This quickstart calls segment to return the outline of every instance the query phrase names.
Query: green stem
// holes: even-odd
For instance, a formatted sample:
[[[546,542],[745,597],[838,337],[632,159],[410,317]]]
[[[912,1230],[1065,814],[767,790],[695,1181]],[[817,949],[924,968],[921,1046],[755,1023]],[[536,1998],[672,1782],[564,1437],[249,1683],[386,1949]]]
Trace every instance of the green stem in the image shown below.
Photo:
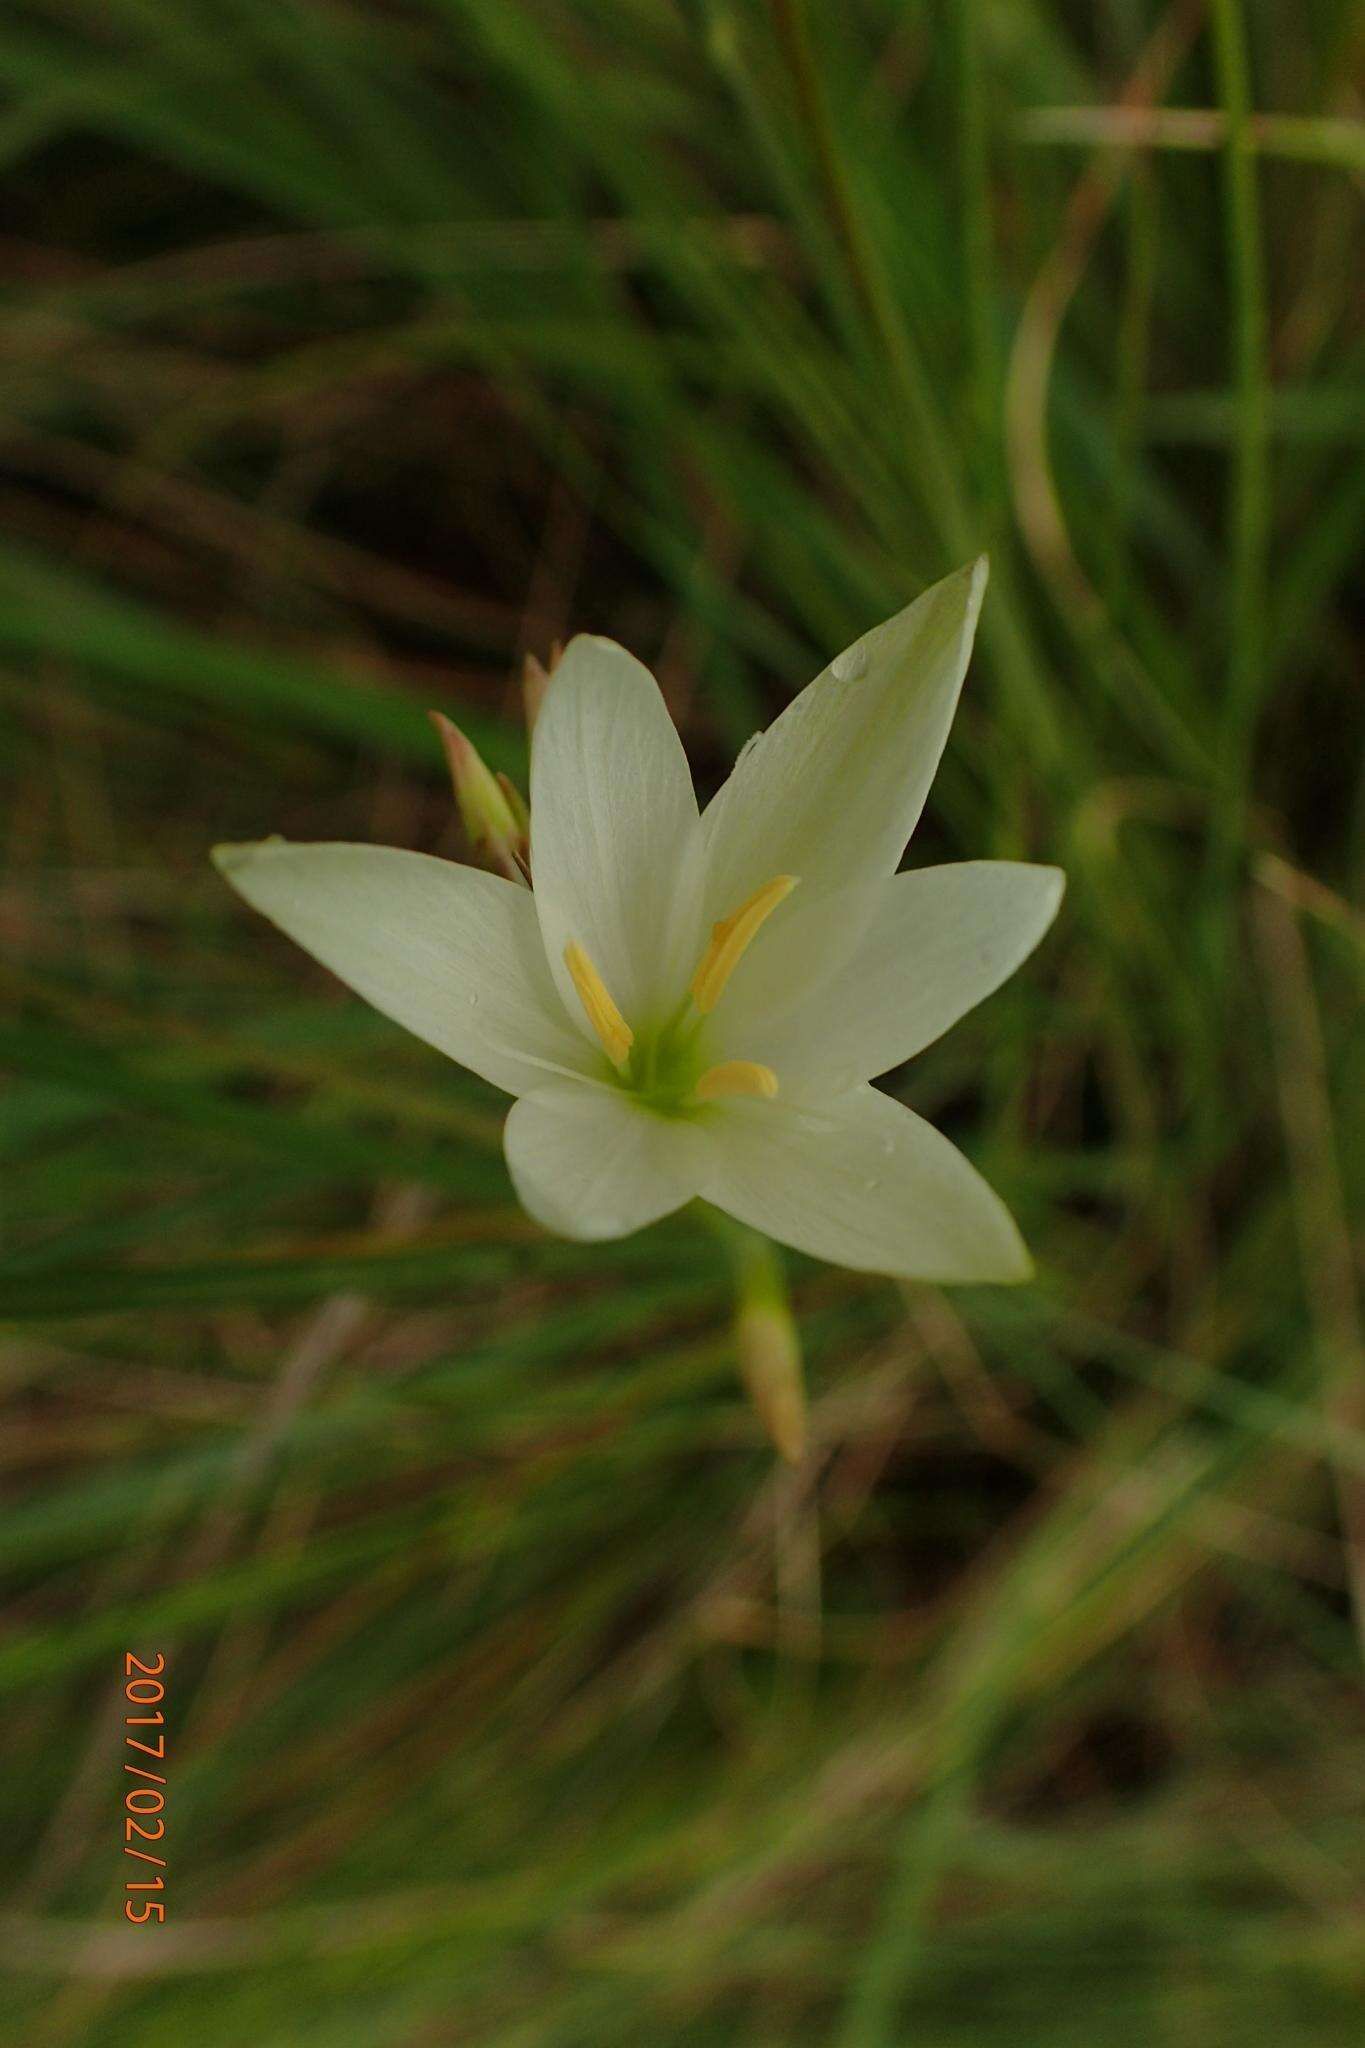
[[[793,81],[798,105],[809,135],[832,223],[848,263],[850,278],[872,332],[882,347],[929,486],[925,495],[951,557],[962,561],[975,551],[976,524],[954,468],[950,446],[936,408],[928,378],[895,301],[873,243],[856,206],[839,148],[810,40],[802,0],[769,0],[774,27]]]
[[[994,261],[981,39],[981,0],[960,0],[953,13],[956,36],[958,173],[962,215],[962,293],[967,313],[977,431],[986,466],[984,482],[993,516],[997,510],[1002,480],[999,447],[1000,360],[995,316]]]
[[[790,1305],[785,1273],[776,1246],[763,1234],[740,1222],[699,1198],[693,1205],[693,1211],[722,1247],[733,1272],[737,1294],[742,1302],[760,1301],[764,1304]]]
[[[806,1404],[799,1328],[791,1305],[784,1266],[778,1249],[767,1237],[699,1200],[693,1208],[722,1246],[734,1277],[736,1300],[734,1328],[739,1368],[758,1418],[780,1454],[791,1464],[800,1464],[806,1453]]]
[[[911,445],[915,470],[922,479],[925,512],[950,563],[961,563],[977,553],[986,530],[954,462],[952,443],[923,361],[853,195],[811,44],[802,0],[769,0],[769,8],[815,157],[831,221],[842,248],[853,287],[875,340],[881,345]],[[999,546],[993,563],[996,603],[987,607],[981,632],[1051,774],[1066,775],[1070,756],[1053,701],[1044,683],[1022,625],[1022,609],[1014,591],[1007,548]]]
[[[1264,678],[1264,614],[1269,532],[1268,406],[1264,280],[1248,60],[1241,0],[1213,0],[1213,27],[1219,86],[1226,122],[1224,150],[1226,238],[1233,318],[1233,377],[1238,407],[1229,516],[1229,645],[1221,729],[1219,803],[1209,862],[1210,911],[1216,919],[1218,902],[1231,884],[1244,837],[1259,696]]]
[[[1148,164],[1136,162],[1127,185],[1125,280],[1118,336],[1112,434],[1115,460],[1114,485],[1109,509],[1105,553],[1106,600],[1110,617],[1120,625],[1124,622],[1132,576],[1131,518],[1141,451],[1142,415],[1148,375],[1151,330],[1159,246],[1156,185]]]

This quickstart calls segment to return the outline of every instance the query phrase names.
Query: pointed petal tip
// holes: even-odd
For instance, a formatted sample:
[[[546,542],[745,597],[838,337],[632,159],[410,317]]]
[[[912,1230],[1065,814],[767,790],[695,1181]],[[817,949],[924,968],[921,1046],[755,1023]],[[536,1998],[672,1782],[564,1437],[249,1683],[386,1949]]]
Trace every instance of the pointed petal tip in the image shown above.
[[[571,653],[574,648],[590,648],[600,650],[609,650],[613,653],[630,653],[619,642],[607,635],[584,631],[579,631],[571,636],[564,647],[560,662]],[[550,680],[553,680],[554,671],[551,671]],[[632,661],[637,658],[631,655]]]
[[[1066,871],[1056,864],[1038,863],[1032,864],[1040,885],[1040,892],[1045,908],[1046,920],[1039,933],[1040,938],[1055,917],[1065,895],[1067,884]]]
[[[1009,1268],[1001,1273],[998,1284],[1024,1285],[1033,1282],[1037,1276],[1037,1269],[1035,1261],[1021,1237],[1018,1241],[1013,1262]]]
[[[464,757],[473,751],[468,739],[448,716],[438,709],[429,706],[426,716],[440,737],[449,755]]]
[[[986,1255],[955,1263],[951,1268],[938,1269],[928,1264],[887,1265],[888,1276],[910,1283],[941,1287],[974,1286],[1024,1286],[1037,1279],[1036,1264],[1022,1238],[1011,1225],[1012,1242],[996,1243]]]
[[[943,590],[965,587],[967,605],[973,613],[980,605],[989,579],[990,569],[990,555],[983,551],[973,559],[950,571],[936,584],[927,588]]]
[[[236,843],[219,843],[210,848],[210,859],[221,874],[229,878],[235,872],[262,855],[283,847],[288,843],[281,835],[271,835],[261,841]]]
[[[965,651],[964,666],[974,642],[988,582],[990,566],[989,556],[983,552],[971,561],[952,571],[922,592],[917,604],[932,605],[947,624],[951,619],[957,646]]]
[[[1012,1243],[997,1245],[987,1257],[978,1262],[970,1262],[953,1271],[937,1273],[922,1269],[916,1273],[904,1272],[899,1277],[939,1286],[1024,1286],[1037,1279],[1036,1264],[1021,1237],[1014,1230]]]
[[[1013,1217],[1001,1202],[999,1206],[1001,1229],[996,1249],[996,1262],[991,1269],[983,1271],[980,1277],[985,1284],[1004,1285],[1025,1285],[1035,1280],[1037,1271],[1034,1259]]]
[[[1040,942],[1051,928],[1058,914],[1066,892],[1067,878],[1065,871],[1057,865],[1039,863],[1036,868],[1039,885],[1039,914],[1035,937],[1028,950]]]

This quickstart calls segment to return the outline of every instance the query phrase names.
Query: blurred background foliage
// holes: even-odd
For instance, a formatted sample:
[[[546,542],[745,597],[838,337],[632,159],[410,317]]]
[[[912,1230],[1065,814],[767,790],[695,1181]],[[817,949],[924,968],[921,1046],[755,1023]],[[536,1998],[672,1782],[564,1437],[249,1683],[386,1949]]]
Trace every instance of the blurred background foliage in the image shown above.
[[[1358,1681],[1365,1545],[1362,1349],[1351,1219],[1361,1212],[1360,554],[1365,495],[1360,258],[1362,8],[1348,0],[840,0],[12,0],[0,25],[4,381],[0,410],[0,1014],[6,1507],[4,2037],[27,2045],[699,2044],[1355,2043],[1365,1989],[1365,1732]],[[520,659],[585,626],[655,663],[708,793],[742,743],[838,648],[983,546],[994,574],[964,706],[913,857],[1018,856],[1062,862],[1071,887],[1056,933],[1015,982],[890,1084],[962,1142],[1010,1201],[1040,1259],[1035,1288],[944,1294],[790,1263],[814,1401],[810,1460],[778,1471],[737,1388],[725,1271],[686,1217],[600,1250],[549,1242],[515,1208],[499,1152],[500,1099],[351,1000],[228,895],[205,861],[217,838],[359,836],[463,855],[426,706],[440,704],[516,774]],[[169,1922],[124,1926],[119,1823],[123,1650],[170,1662]]]

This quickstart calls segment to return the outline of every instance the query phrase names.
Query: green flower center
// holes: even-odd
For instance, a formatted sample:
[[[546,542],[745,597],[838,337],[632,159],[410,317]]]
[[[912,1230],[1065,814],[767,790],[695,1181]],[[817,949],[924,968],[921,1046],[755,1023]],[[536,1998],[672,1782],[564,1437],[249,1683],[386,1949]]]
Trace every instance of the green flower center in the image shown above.
[[[696,1088],[709,1067],[701,1044],[703,1020],[696,1012],[688,998],[660,1027],[637,1030],[624,1067],[615,1073],[617,1083],[659,1114],[676,1117],[695,1113],[698,1106]]]
[[[796,885],[798,877],[781,873],[767,882],[727,917],[717,921],[688,989],[677,1008],[660,1026],[633,1027],[624,1017],[591,957],[577,940],[568,940],[562,957],[589,1022],[611,1064],[613,1081],[659,1114],[676,1117],[695,1114],[702,1105],[724,1096],[774,1097],[779,1087],[773,1070],[749,1059],[725,1060],[710,1066],[700,1050],[706,1020],[720,999],[733,972],[762,925]]]

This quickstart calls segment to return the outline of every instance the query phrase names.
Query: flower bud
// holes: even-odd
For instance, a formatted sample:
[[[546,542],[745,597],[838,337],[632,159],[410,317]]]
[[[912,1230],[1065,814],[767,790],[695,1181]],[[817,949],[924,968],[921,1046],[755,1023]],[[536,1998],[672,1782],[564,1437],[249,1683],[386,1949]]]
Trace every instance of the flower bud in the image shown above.
[[[740,1370],[757,1415],[780,1455],[793,1465],[802,1461],[806,1446],[806,1404],[800,1339],[796,1322],[786,1302],[757,1295],[742,1300],[737,1311],[735,1333]]]
[[[493,775],[470,740],[443,714],[432,709],[428,714],[442,741],[462,821],[472,844],[487,850],[511,879],[525,880],[529,818],[524,802],[504,777]]]
[[[529,840],[530,814],[526,801],[510,777],[504,771],[497,771],[496,780],[506,799],[517,829],[523,840]]]

